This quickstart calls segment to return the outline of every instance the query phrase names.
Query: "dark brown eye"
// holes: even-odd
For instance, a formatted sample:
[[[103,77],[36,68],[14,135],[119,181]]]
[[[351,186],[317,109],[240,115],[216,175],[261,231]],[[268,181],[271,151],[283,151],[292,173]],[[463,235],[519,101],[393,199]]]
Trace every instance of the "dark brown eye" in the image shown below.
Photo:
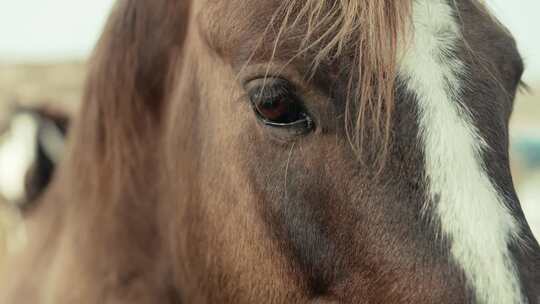
[[[250,90],[249,94],[252,105],[257,115],[262,122],[268,126],[286,128],[293,128],[297,130],[303,129],[303,133],[312,129],[313,125],[312,120],[305,110],[302,104],[296,95],[288,82],[282,79],[265,80],[264,83]]]

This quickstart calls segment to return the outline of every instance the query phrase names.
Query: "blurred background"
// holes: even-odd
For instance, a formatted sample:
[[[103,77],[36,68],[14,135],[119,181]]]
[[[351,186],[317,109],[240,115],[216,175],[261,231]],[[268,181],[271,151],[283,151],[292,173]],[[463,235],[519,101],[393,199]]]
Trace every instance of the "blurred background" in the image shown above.
[[[0,134],[10,107],[14,104],[21,104],[31,106],[45,103],[58,105],[62,107],[76,107],[81,95],[81,89],[85,75],[85,63],[100,33],[113,1],[108,0],[0,0]],[[511,125],[512,141],[512,164],[516,185],[526,214],[538,238],[540,239],[540,41],[538,33],[540,26],[540,0],[530,0],[510,1],[506,0],[486,0],[492,10],[515,36],[526,65],[524,80],[530,87],[530,92],[521,92],[516,103]],[[17,232],[17,218],[9,207],[0,207],[0,227],[11,231],[13,235],[24,235]],[[2,248],[8,241],[0,228],[0,259]],[[8,169],[0,167],[0,174]]]

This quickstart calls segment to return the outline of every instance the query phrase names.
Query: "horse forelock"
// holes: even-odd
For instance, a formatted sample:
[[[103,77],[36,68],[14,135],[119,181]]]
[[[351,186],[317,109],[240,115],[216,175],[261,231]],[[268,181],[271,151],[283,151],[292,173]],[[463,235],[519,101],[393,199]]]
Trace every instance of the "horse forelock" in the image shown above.
[[[367,147],[377,150],[375,161],[379,164],[382,170],[391,140],[391,125],[395,99],[398,54],[397,49],[398,40],[408,31],[412,1],[398,1],[380,0],[360,2],[355,0],[338,1],[318,0],[297,0],[284,2],[279,8],[270,25],[277,28],[273,53],[279,47],[280,41],[301,24],[305,31],[298,46],[295,57],[304,55],[311,52],[311,66],[307,69],[313,74],[322,63],[335,62],[345,56],[351,65],[346,72],[348,80],[345,95],[346,103],[345,122],[348,138],[360,161],[365,161],[363,154]]]
[[[190,1],[173,1],[159,0],[151,3],[136,1],[118,1],[115,6],[89,62],[89,72],[86,81],[82,107],[76,131],[73,158],[74,166],[86,172],[85,178],[90,179],[89,183],[96,186],[94,194],[105,197],[113,192],[118,195],[130,195],[130,191],[137,192],[137,187],[150,177],[134,173],[140,169],[139,165],[154,161],[161,138],[156,135],[161,133],[163,111],[167,106],[167,100],[172,90],[171,83],[174,76],[178,55],[186,35]],[[130,190],[121,187],[131,182]]]

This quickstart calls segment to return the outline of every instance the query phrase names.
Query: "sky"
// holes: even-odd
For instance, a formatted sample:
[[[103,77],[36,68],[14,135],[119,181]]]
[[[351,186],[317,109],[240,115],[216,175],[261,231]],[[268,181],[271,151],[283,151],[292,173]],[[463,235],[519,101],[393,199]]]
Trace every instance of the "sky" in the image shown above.
[[[53,61],[65,59],[80,59],[86,58],[98,38],[113,1],[109,0],[0,0],[0,61]],[[540,0],[487,0],[496,14],[510,29],[517,39],[519,47],[525,60],[527,69],[525,76],[526,81],[540,81],[540,29]]]
[[[98,38],[113,2],[109,0],[0,0],[0,61],[42,61],[61,60],[67,58],[86,58]]]

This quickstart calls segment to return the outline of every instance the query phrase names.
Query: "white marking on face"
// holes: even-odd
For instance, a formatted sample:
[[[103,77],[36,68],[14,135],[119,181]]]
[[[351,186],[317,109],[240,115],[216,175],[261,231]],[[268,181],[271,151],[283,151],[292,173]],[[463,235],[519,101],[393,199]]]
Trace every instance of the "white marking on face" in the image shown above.
[[[483,153],[489,148],[473,123],[471,115],[460,102],[466,70],[464,63],[455,55],[456,48],[463,35],[454,16],[456,11],[444,0],[415,0],[413,8],[413,24],[414,36],[412,42],[405,44],[399,66],[399,72],[409,91],[415,94],[418,103],[420,132],[425,158],[425,167],[429,192],[429,202],[434,204],[435,215],[440,221],[442,231],[451,243],[451,254],[455,263],[461,267],[467,280],[468,285],[475,294],[478,303],[495,304],[519,304],[524,303],[519,280],[508,246],[511,241],[518,239],[519,229],[518,224],[504,204],[504,200],[483,168]]]
[[[0,195],[4,196],[8,201],[17,203],[24,199],[25,195],[25,176],[32,164],[36,158],[36,138],[38,130],[38,123],[35,118],[28,114],[18,114],[12,120],[7,133],[0,138]]]

